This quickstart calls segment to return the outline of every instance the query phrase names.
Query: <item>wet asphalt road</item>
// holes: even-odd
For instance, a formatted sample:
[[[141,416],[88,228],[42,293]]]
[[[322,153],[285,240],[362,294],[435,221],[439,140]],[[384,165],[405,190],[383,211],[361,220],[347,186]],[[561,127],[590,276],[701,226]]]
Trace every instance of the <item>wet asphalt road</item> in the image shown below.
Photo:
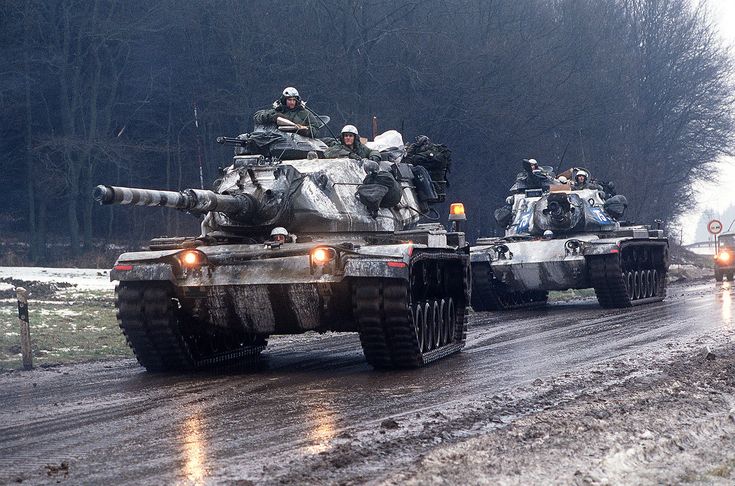
[[[732,327],[733,290],[730,284],[704,281],[686,285],[673,285],[665,302],[626,310],[602,310],[594,299],[551,305],[544,310],[475,314],[471,320],[467,345],[463,352],[419,371],[375,372],[364,362],[356,334],[310,335],[272,338],[261,370],[215,375],[160,376],[147,374],[132,360],[110,361],[0,376],[0,484],[21,478],[35,482],[86,484],[194,484],[257,477],[269,462],[283,463],[329,450],[338,434],[377,426],[385,418],[432,408],[437,410],[525,384],[540,377],[583,370],[596,361],[650,348],[655,353],[671,341],[691,339]],[[61,471],[48,476],[46,464],[69,463],[68,477]]]

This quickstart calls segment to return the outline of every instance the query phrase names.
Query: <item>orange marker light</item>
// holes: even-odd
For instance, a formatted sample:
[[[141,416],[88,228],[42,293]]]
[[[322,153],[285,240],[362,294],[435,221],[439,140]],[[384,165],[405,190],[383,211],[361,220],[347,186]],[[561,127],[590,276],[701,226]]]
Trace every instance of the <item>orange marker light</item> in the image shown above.
[[[465,209],[463,203],[452,203],[450,206],[450,214],[455,215],[464,215],[465,213]]]
[[[452,203],[450,206],[449,221],[462,221],[466,220],[465,209],[463,203]]]

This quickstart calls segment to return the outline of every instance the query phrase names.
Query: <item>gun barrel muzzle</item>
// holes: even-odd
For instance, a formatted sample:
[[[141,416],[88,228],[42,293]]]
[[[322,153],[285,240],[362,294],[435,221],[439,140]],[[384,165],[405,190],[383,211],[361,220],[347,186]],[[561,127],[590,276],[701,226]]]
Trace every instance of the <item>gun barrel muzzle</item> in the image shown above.
[[[186,194],[178,192],[121,187],[103,185],[99,185],[94,188],[93,198],[102,204],[113,204],[164,207],[168,207],[182,209],[189,209],[192,204],[192,202]]]

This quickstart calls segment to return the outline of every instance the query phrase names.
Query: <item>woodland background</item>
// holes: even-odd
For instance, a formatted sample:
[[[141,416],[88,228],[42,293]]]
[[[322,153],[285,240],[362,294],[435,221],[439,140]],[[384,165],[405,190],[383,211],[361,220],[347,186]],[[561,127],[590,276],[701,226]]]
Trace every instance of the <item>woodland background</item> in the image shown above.
[[[163,209],[99,207],[91,199],[92,186],[103,183],[174,190],[200,186],[200,168],[206,188],[217,176],[217,168],[228,164],[232,151],[213,142],[218,135],[235,135],[252,129],[252,112],[268,106],[286,86],[296,86],[312,109],[332,117],[332,131],[349,122],[368,135],[372,116],[378,116],[379,131],[399,129],[408,143],[421,133],[452,148],[454,162],[448,199],[464,201],[469,215],[469,239],[496,232],[491,211],[501,204],[524,158],[534,157],[546,166],[586,166],[601,180],[613,180],[630,202],[628,218],[646,224],[658,218],[668,222],[693,206],[692,181],[712,176],[712,162],[733,150],[733,90],[731,57],[715,33],[705,2],[685,0],[302,0],[297,2],[187,1],[27,0],[0,2],[0,105],[3,115],[0,137],[0,264],[85,264],[110,242],[133,247],[155,235],[195,234],[199,224],[193,216]]]

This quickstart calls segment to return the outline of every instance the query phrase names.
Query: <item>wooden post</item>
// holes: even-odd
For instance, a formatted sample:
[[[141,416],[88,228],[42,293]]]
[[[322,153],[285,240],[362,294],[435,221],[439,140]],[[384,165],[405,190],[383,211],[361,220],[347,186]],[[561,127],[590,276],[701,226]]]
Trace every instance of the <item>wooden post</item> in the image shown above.
[[[21,350],[22,355],[23,369],[28,370],[33,369],[29,322],[28,309],[28,294],[27,290],[21,287],[15,287],[18,304],[18,313],[20,328]]]

